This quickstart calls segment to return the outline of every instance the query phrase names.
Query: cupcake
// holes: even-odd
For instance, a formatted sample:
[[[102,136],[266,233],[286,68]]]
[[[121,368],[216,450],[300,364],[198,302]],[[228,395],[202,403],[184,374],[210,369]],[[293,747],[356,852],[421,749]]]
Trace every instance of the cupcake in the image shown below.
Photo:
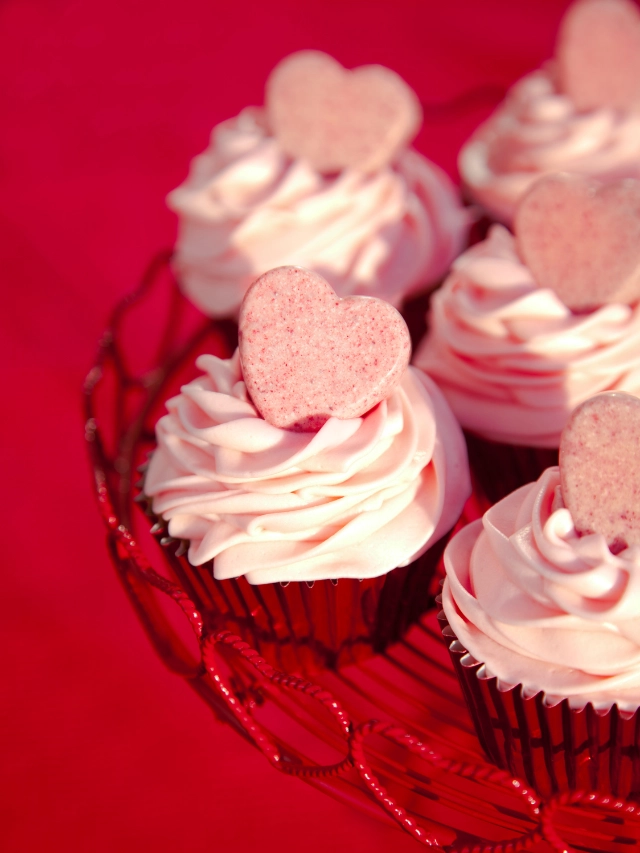
[[[571,171],[605,180],[633,177],[640,178],[640,12],[633,0],[577,0],[567,11],[560,27],[554,60],[518,81],[509,91],[505,100],[475,132],[459,153],[459,170],[469,195],[497,220],[510,226],[519,200],[541,175],[561,171]]]
[[[490,504],[540,475],[545,468],[556,463],[560,436],[574,407],[596,393],[613,389],[640,394],[640,183],[631,179],[606,185],[575,175],[560,175],[541,179],[520,203],[515,222],[515,237],[501,225],[492,226],[487,238],[461,255],[441,289],[432,298],[428,334],[417,352],[415,363],[435,379],[467,434],[471,467]]]
[[[375,65],[347,71],[328,55],[315,51],[302,51],[283,59],[267,80],[264,107],[250,107],[214,128],[208,149],[193,160],[187,181],[168,195],[168,206],[178,214],[178,235],[173,263],[181,288],[196,306],[209,316],[236,316],[245,292],[256,277],[274,267],[289,263],[320,272],[341,296],[356,294],[380,297],[393,304],[439,281],[466,241],[470,218],[447,174],[409,146],[421,124],[421,106],[414,92],[391,70]]]
[[[640,698],[640,465],[640,400],[632,395],[610,392],[593,397],[577,408],[563,434],[559,467],[548,468],[538,479],[506,497],[453,537],[445,552],[446,577],[442,596],[444,635],[482,746],[493,763],[528,781],[542,796],[569,789],[592,789],[626,798],[640,796],[640,756],[637,745]]]
[[[339,299],[320,275],[289,266],[264,273],[247,292],[240,315],[238,351],[228,361],[202,354],[195,363],[203,373],[167,402],[167,413],[156,425],[157,444],[143,486],[156,516],[175,539],[188,543],[188,553],[174,558],[174,570],[209,622],[237,632],[271,661],[302,672],[335,666],[385,648],[431,603],[429,584],[444,543],[438,543],[459,518],[470,488],[463,435],[441,393],[426,375],[408,366],[410,347],[407,328],[397,311],[382,300],[358,297]]]

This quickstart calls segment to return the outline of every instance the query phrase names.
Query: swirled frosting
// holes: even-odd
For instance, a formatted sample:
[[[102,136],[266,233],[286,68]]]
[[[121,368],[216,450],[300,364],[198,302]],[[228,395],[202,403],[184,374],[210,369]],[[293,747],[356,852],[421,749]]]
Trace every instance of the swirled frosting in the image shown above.
[[[577,536],[570,512],[561,504],[559,468],[548,468],[537,481],[520,488],[491,508],[482,518],[457,533],[445,551],[446,580],[443,595],[444,612],[456,636],[476,661],[485,664],[480,676],[497,677],[502,690],[521,683],[527,696],[543,691],[550,705],[566,697],[574,708],[592,701],[597,708],[609,708],[615,701],[621,709],[634,711],[640,703],[640,545],[613,555],[601,534]]]
[[[196,566],[213,559],[216,579],[244,576],[251,583],[375,577],[410,562],[453,526],[471,489],[462,432],[434,383],[409,367],[396,391],[363,417],[341,420],[332,417],[317,433],[300,433],[278,428],[261,419],[247,395],[238,352],[228,361],[204,354],[195,362],[204,372],[167,403],[168,414],[160,419],[156,427],[157,443],[145,480],[145,492],[153,498],[153,511],[167,519],[170,536],[190,540],[189,561]]]
[[[354,294],[377,296],[397,306],[404,297],[423,286],[438,281],[465,243],[470,220],[451,181],[440,169],[413,150],[405,150],[393,165],[368,175],[351,169],[332,176],[321,175],[303,160],[290,160],[267,130],[262,109],[250,108],[213,129],[209,149],[194,159],[186,182],[168,195],[168,204],[180,217],[174,265],[185,294],[208,316],[236,314],[245,291],[257,276],[280,265],[297,265],[322,274],[341,297]]]
[[[459,153],[459,167],[462,179],[475,199],[494,217],[507,224],[512,223],[517,203],[529,187],[542,175],[562,171],[575,172],[606,180],[628,177],[640,178],[640,115],[606,108],[579,113],[569,97],[557,91],[553,76],[553,64],[524,77],[511,88],[504,102],[475,132]]]
[[[486,438],[510,444],[558,448],[561,433],[574,407],[599,391],[618,390],[640,395],[640,306],[612,303],[585,314],[575,314],[564,305],[552,290],[538,287],[531,273],[518,257],[514,237],[501,225],[493,225],[486,240],[459,256],[442,288],[431,297],[430,331],[413,360],[437,382],[462,426]]]

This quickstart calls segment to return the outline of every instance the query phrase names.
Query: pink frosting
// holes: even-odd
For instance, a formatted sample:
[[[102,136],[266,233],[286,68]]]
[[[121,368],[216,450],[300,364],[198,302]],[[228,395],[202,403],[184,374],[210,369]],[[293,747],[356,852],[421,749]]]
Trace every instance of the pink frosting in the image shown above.
[[[368,175],[350,169],[333,176],[322,176],[303,160],[290,160],[267,130],[262,109],[248,108],[236,118],[224,122],[213,130],[209,149],[194,159],[186,182],[168,195],[168,205],[180,216],[175,267],[184,292],[206,315],[217,316],[236,313],[245,291],[257,276],[279,265],[296,265],[321,273],[341,296],[355,294],[377,296],[395,305],[414,291],[439,279],[464,245],[470,223],[469,212],[461,206],[458,193],[444,172],[413,150],[405,150],[393,165]]]
[[[414,362],[436,380],[462,426],[488,439],[511,444],[542,447],[558,447],[562,430],[576,405],[603,390],[619,390],[640,396],[640,306],[612,303],[586,314],[575,314],[563,304],[552,290],[538,287],[531,273],[519,258],[513,236],[501,225],[492,226],[488,238],[459,257],[442,288],[431,299],[430,331],[417,352]]]
[[[444,612],[456,636],[474,659],[484,664],[478,676],[497,677],[502,690],[521,683],[527,696],[543,691],[549,705],[567,697],[574,708],[592,701],[597,708],[608,708],[616,701],[621,709],[633,711],[640,703],[640,546],[630,547],[616,556],[610,552],[602,534],[577,536],[570,512],[561,504],[559,468],[548,468],[537,481],[520,488],[491,508],[482,519],[469,525],[453,538],[445,551],[446,580],[443,593]]]
[[[462,178],[474,197],[491,215],[507,224],[512,223],[518,201],[530,186],[542,175],[560,171],[576,172],[607,180],[628,177],[640,178],[640,115],[604,108],[586,112],[578,112],[569,97],[558,92],[553,81],[553,66],[551,62],[545,68],[525,76],[512,87],[503,103],[476,131],[460,152],[459,167]]]
[[[170,536],[190,540],[189,561],[196,566],[214,558],[214,574],[218,580],[244,575],[250,583],[374,577],[410,562],[454,525],[471,490],[463,436],[443,397],[428,378],[408,367],[398,389],[363,417],[344,420],[332,418],[316,433],[301,433],[275,427],[260,418],[247,395],[237,351],[230,361],[204,354],[195,362],[205,373],[167,402],[168,413],[156,424],[157,444],[145,480],[145,492],[153,498],[153,510],[167,520]]]

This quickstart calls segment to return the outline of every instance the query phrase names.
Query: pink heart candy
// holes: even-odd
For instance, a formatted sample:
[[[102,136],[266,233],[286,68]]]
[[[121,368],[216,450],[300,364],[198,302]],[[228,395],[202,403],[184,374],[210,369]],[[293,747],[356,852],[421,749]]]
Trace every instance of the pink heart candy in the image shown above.
[[[624,111],[640,109],[640,11],[632,0],[579,0],[569,8],[562,22],[556,47],[558,88],[569,96],[579,110],[589,110],[610,106]]]
[[[519,252],[540,287],[552,289],[567,306],[576,311],[594,308],[611,302],[633,304],[640,299],[640,181],[631,179],[605,184],[577,175],[562,175],[547,176],[536,182],[520,203],[513,223]]]
[[[563,499],[572,516],[576,529],[580,534],[599,533],[605,537],[610,548],[616,553],[628,546],[640,544],[640,398],[621,392],[607,392],[592,397],[576,408],[562,434],[559,455]]]
[[[408,85],[393,71],[378,65],[363,66],[352,71],[346,70],[333,58],[322,52],[306,50],[289,55],[275,67],[266,84],[265,100],[269,124],[284,151],[292,157],[305,159],[318,171],[329,173],[351,167],[366,172],[374,171],[388,164],[402,147],[410,143],[421,125],[422,113],[418,98]]]
[[[275,426],[300,431],[316,431],[331,417],[346,419],[361,416],[390,395],[399,382],[409,362],[411,348],[408,330],[400,314],[388,303],[369,297],[338,298],[328,283],[320,275],[288,265],[269,271],[254,282],[245,295],[239,317],[239,348],[245,383],[254,404],[264,419]]]

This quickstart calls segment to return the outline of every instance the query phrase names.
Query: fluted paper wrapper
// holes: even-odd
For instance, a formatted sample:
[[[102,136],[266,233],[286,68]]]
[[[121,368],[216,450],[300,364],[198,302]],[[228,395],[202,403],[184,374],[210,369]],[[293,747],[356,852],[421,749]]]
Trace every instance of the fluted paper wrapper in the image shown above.
[[[310,585],[300,582],[251,585],[243,577],[221,581],[214,579],[212,562],[196,567],[189,563],[185,554],[170,556],[171,569],[177,581],[190,596],[212,630],[228,630],[239,635],[272,664],[288,671],[309,674],[320,669],[333,668],[355,662],[383,650],[391,643],[401,638],[406,631],[434,602],[436,569],[449,536],[445,536],[408,566],[395,569],[380,577],[361,580],[346,578],[333,582],[329,580],[317,581]]]
[[[527,781],[544,797],[563,791],[577,789],[598,791],[626,799],[637,799],[640,795],[640,714],[620,713],[616,705],[605,711],[596,711],[590,703],[581,710],[571,709],[567,698],[551,706],[542,691],[530,698],[526,698],[521,683],[507,690],[499,689],[497,678],[482,676],[483,663],[474,660],[449,625],[442,612],[439,617],[443,634],[481,745],[492,763]]]
[[[465,431],[470,466],[474,484],[474,493],[484,501],[487,508],[493,505],[522,486],[536,481],[546,469],[558,465],[558,449],[512,445],[491,441]]]

